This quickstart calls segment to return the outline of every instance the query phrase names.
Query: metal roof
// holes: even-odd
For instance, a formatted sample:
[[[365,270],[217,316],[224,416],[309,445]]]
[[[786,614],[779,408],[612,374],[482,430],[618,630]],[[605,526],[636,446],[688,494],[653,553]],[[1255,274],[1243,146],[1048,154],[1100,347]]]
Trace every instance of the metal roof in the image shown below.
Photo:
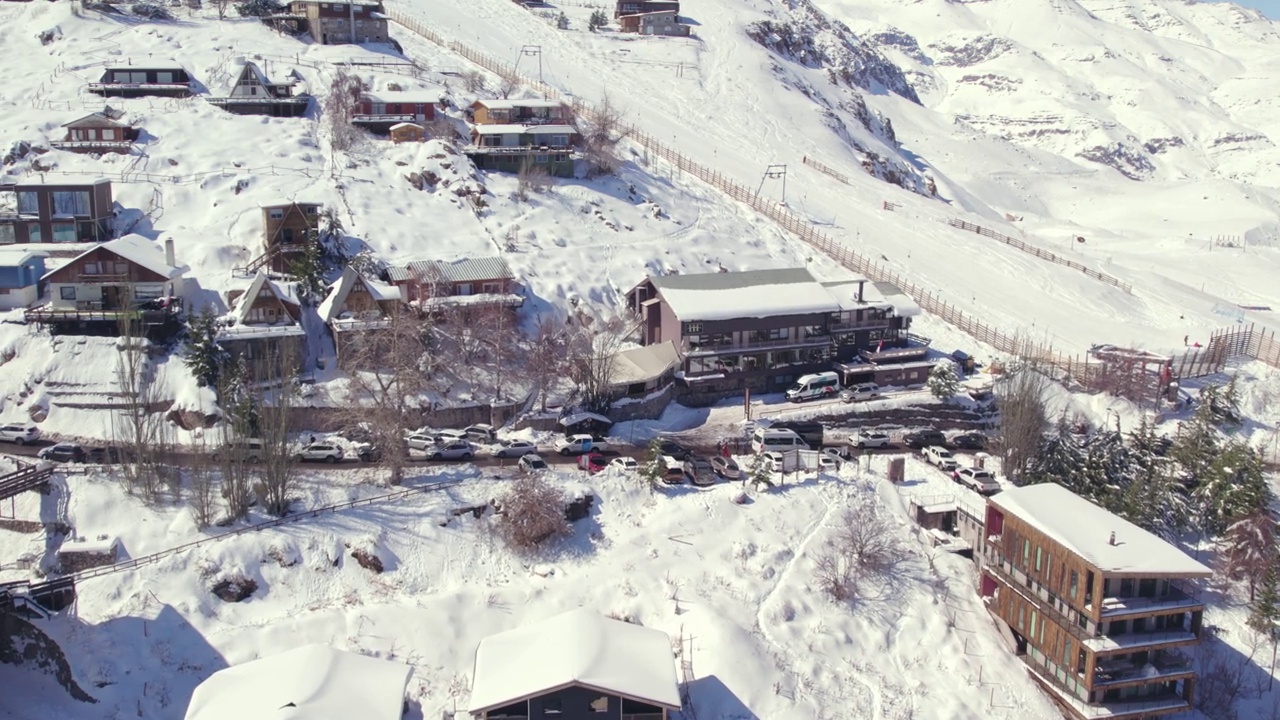
[[[649,277],[649,281],[658,289],[697,290],[723,290],[786,284],[813,283],[817,281],[806,268],[784,268],[736,272],[714,273],[681,274]]]
[[[459,283],[506,278],[515,278],[505,260],[500,257],[483,257],[481,258],[463,258],[450,261],[420,261],[408,263],[407,270],[420,280],[425,281]]]

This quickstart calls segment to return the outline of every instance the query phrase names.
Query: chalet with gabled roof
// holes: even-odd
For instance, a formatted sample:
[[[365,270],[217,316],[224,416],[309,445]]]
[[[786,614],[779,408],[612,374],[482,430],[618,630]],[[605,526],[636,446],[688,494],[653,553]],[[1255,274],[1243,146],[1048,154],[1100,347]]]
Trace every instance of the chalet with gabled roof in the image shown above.
[[[401,123],[412,123],[420,125],[433,121],[436,116],[436,105],[440,99],[440,90],[403,90],[370,92],[363,93],[352,116],[352,123],[365,129],[380,134],[388,134],[392,126]]]
[[[106,68],[98,82],[88,84],[88,91],[95,94],[111,97],[133,97],[152,96],[187,97],[192,94],[192,79],[184,68],[178,67],[139,67],[128,65]]]
[[[109,108],[103,111],[95,112],[62,125],[66,132],[64,139],[50,143],[54,148],[79,153],[104,153],[108,152],[129,153],[140,132],[127,123],[121,122],[122,114]]]
[[[275,273],[284,273],[306,248],[308,242],[314,242],[317,236],[323,205],[319,203],[294,202],[281,204],[261,206],[263,226],[263,252],[244,266],[235,269],[238,274],[248,276],[264,268]]]
[[[354,269],[348,266],[344,269],[340,278],[330,286],[330,291],[317,309],[320,318],[328,325],[333,334],[339,360],[350,356],[351,344],[359,341],[359,333],[376,332],[389,327],[389,320],[402,301],[401,288],[364,277]]]
[[[474,102],[469,109],[473,124],[482,125],[536,125],[553,124],[564,125],[572,123],[572,114],[570,108],[563,102],[556,100],[534,99],[482,99]]]
[[[342,44],[391,43],[388,27],[388,19],[382,4],[379,0],[345,0],[338,2],[315,0],[292,0],[288,6],[290,14],[305,18],[305,26],[315,42],[325,45]]]
[[[535,168],[557,177],[572,177],[574,170],[574,151],[581,139],[574,127],[567,125],[510,125],[480,124],[472,128],[472,143],[463,150],[478,168],[508,172],[519,172],[527,168]]]
[[[296,81],[284,82],[271,82],[256,62],[245,62],[226,97],[209,98],[210,103],[234,114],[249,115],[265,115],[275,117],[298,117],[304,115],[309,105],[310,95],[294,95]]]
[[[41,280],[48,284],[49,300],[46,305],[26,312],[27,321],[48,325],[56,331],[84,334],[114,334],[125,316],[137,319],[149,331],[154,328],[174,329],[179,319],[182,303],[183,277],[189,268],[176,262],[172,238],[162,245],[134,233],[93,247],[61,266],[45,274]]]
[[[618,18],[619,25],[622,32],[653,36],[687,37],[691,35],[691,25],[682,22],[677,10],[657,10],[623,15]]]
[[[417,303],[425,311],[432,312],[454,307],[497,307],[518,308],[524,303],[514,276],[504,259],[500,257],[466,258],[449,261],[414,261],[402,268],[392,268],[387,272],[390,282],[401,289],[402,296],[409,302]]]
[[[273,281],[260,270],[244,292],[231,292],[228,299],[232,309],[217,334],[217,342],[233,357],[243,358],[246,367],[256,380],[275,379],[300,372],[304,361],[306,349],[306,334],[301,324],[301,307],[296,298],[283,286]]]

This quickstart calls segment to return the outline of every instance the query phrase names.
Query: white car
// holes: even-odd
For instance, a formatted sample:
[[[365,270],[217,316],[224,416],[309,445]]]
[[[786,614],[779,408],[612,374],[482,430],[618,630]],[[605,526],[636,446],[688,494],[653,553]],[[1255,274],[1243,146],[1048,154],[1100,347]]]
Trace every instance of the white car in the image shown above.
[[[635,472],[639,470],[639,464],[634,458],[626,457],[618,457],[613,459],[609,462],[607,467],[619,469],[628,472]]]
[[[608,446],[605,442],[595,440],[590,434],[576,434],[558,440],[555,444],[555,449],[559,454],[564,456],[585,454],[593,451],[597,452],[602,451]]]
[[[938,446],[928,446],[923,449],[923,457],[926,462],[933,465],[942,470],[947,471],[955,470],[958,466],[957,461],[950,451]]]
[[[846,462],[854,458],[848,447],[838,447],[832,446],[821,449],[820,462],[820,467],[827,467],[822,463],[825,461],[829,462],[832,466],[838,468]]]
[[[875,383],[863,383],[851,386],[841,391],[840,396],[841,400],[847,403],[872,399],[881,396],[880,387]]]
[[[344,458],[343,448],[335,444],[322,442],[310,444],[304,447],[295,454],[295,459],[301,462],[319,462],[336,463]]]
[[[782,453],[777,451],[767,451],[760,454],[763,460],[765,467],[771,472],[781,472],[784,465],[784,458]]]
[[[474,454],[474,450],[472,446],[468,441],[460,440],[459,441],[438,445],[425,451],[426,459],[431,460],[469,460],[473,458]]]
[[[842,460],[839,456],[824,451],[819,454],[818,459],[818,469],[825,472],[838,471],[842,464]]]
[[[891,438],[887,433],[875,431],[862,431],[854,433],[849,437],[849,445],[862,449],[871,448],[887,448],[891,446]]]
[[[983,495],[990,495],[1000,492],[1001,488],[993,473],[987,470],[967,467],[956,470],[953,474],[953,479]]]
[[[465,441],[469,440],[467,432],[463,430],[455,430],[447,429],[434,432],[432,436],[437,444],[448,444],[460,441]]]
[[[496,439],[495,429],[490,425],[481,423],[469,426],[463,430],[466,439],[478,443],[493,443]]]
[[[501,441],[499,448],[493,452],[494,457],[503,458],[518,458],[530,454],[536,454],[538,449],[534,443],[526,441],[513,440]]]
[[[538,454],[526,454],[521,457],[517,465],[521,471],[528,473],[538,472],[547,469],[547,464]]]
[[[24,426],[23,425],[5,425],[0,428],[0,441],[4,441],[14,443],[18,445],[23,445],[37,441],[41,436],[41,432],[37,427],[31,426]]]
[[[407,441],[409,449],[421,450],[425,450],[430,448],[437,444],[435,437],[429,434],[423,433],[415,433],[408,436]]]

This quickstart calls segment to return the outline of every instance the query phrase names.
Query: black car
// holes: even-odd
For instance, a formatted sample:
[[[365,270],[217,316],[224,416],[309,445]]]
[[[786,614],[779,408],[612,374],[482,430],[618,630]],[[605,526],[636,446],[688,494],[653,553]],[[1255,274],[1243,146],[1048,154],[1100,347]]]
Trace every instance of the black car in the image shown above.
[[[98,464],[117,464],[125,461],[126,454],[123,449],[116,446],[97,446],[89,449],[87,455],[88,462]]]
[[[52,446],[41,449],[37,455],[39,459],[57,462],[84,462],[86,454],[84,450],[81,446],[70,443],[59,443]]]
[[[923,430],[909,433],[904,436],[904,442],[907,447],[914,449],[920,449],[931,446],[946,446],[946,440],[945,435],[940,431],[936,430]]]
[[[962,433],[951,438],[951,446],[957,449],[982,450],[985,448],[987,440],[986,436],[980,433]]]
[[[661,455],[669,456],[678,461],[683,461],[687,460],[693,455],[693,451],[678,443],[673,441],[662,441],[659,447]]]

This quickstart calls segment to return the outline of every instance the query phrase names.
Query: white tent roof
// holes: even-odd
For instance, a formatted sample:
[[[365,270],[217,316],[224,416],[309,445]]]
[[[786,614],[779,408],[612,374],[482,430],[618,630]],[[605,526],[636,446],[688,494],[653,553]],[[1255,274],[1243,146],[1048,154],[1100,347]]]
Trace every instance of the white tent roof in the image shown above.
[[[1034,526],[1105,573],[1128,574],[1154,574],[1181,577],[1209,577],[1212,573],[1208,568],[1166,541],[1090,502],[1057,484],[1046,483],[1007,490],[989,499],[991,504]],[[1116,543],[1111,545],[1111,535],[1114,531]]]
[[[323,645],[311,644],[218,671],[195,688],[184,720],[386,720],[401,720],[405,689],[411,669],[406,665],[339,650]]]
[[[679,709],[680,703],[674,661],[669,637],[665,632],[611,619],[591,610],[581,608],[545,620],[488,637],[481,641],[476,652],[470,712],[479,713],[568,686],[579,686],[671,709]]]

